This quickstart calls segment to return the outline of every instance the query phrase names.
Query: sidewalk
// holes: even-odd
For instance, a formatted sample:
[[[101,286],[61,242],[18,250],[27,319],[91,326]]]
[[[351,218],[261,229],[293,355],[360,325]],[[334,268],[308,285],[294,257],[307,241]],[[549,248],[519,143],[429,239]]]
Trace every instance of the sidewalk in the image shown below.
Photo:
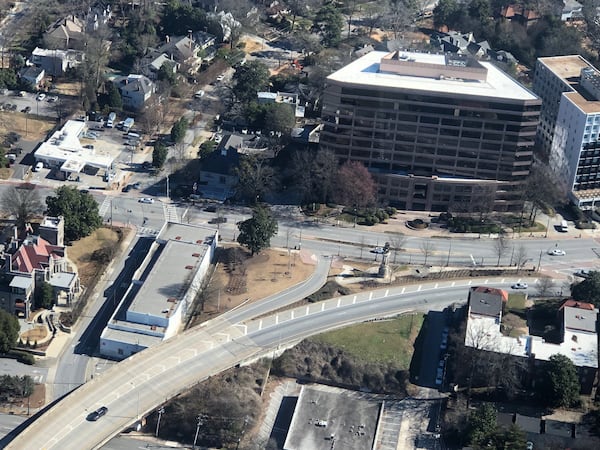
[[[71,328],[71,333],[64,332],[58,328],[55,336],[50,343],[46,351],[46,356],[43,358],[51,362],[48,369],[48,374],[46,380],[46,403],[53,401],[53,396],[52,387],[55,380],[56,370],[59,359],[65,351],[69,349],[69,346],[78,334],[78,330],[82,327],[87,327],[88,324],[82,325],[82,321],[78,320]],[[103,299],[102,293],[104,289],[101,280],[97,285],[93,287],[85,307],[81,314],[80,318],[89,317],[88,313],[96,301]],[[125,238],[121,243],[122,252],[124,257],[126,257],[133,241],[136,235],[135,231],[135,227],[129,227],[133,229]],[[113,259],[105,269],[105,274],[113,269],[113,265],[117,259]],[[86,382],[88,375],[87,370],[86,372]],[[87,320],[91,321],[91,318]]]
[[[398,211],[395,217],[388,219],[387,224],[379,224],[372,226],[365,226],[357,225],[357,227],[379,233],[398,233],[406,236],[439,238],[466,239],[497,238],[497,234],[463,233],[453,233],[448,230],[437,223],[431,221],[439,216],[435,213],[410,211]],[[541,238],[554,240],[559,239],[588,238],[594,238],[596,234],[595,230],[579,230],[570,224],[569,232],[560,232],[556,230],[555,226],[560,224],[563,219],[559,214],[550,217],[540,212],[536,218],[536,222],[548,228],[548,230],[537,232],[523,232],[519,233],[516,231],[506,233],[506,237],[510,239],[539,239]],[[429,224],[429,228],[418,230],[410,229],[405,223],[415,219],[421,219]],[[334,220],[334,223],[341,228],[351,228],[355,225],[345,222]],[[597,234],[600,238],[600,229]],[[330,224],[331,220],[325,219]]]

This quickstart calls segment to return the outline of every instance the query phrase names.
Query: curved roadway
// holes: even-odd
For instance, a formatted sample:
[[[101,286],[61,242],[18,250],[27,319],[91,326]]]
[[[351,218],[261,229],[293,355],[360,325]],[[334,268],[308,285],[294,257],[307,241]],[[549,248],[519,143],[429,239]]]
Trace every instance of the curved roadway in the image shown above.
[[[458,301],[465,301],[470,284],[488,284],[500,287],[507,286],[519,280],[515,278],[478,280],[442,281],[403,287],[396,287],[337,298],[254,319],[259,315],[292,299],[277,301],[277,295],[268,299],[269,305],[256,304],[235,310],[129,358],[75,391],[36,420],[8,445],[8,449],[71,449],[96,448],[133,423],[142,415],[153,410],[165,401],[204,379],[246,360],[264,355],[279,347],[326,330],[373,318],[387,316],[410,310],[439,308]],[[95,423],[86,421],[86,414],[104,405],[108,407],[108,414]],[[296,301],[320,277],[316,277],[296,288]],[[323,269],[327,261],[320,260],[318,268]]]

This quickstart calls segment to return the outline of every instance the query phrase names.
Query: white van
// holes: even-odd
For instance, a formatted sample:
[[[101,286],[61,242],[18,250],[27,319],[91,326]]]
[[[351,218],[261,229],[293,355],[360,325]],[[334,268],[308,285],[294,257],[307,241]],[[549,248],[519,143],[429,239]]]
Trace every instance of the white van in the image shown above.
[[[562,220],[560,225],[559,227],[559,231],[563,232],[567,232],[568,230],[568,225],[566,220]]]
[[[36,172],[40,172],[39,171],[44,168],[44,166],[43,162],[39,161],[41,162],[37,162],[34,168],[35,173]]]
[[[130,140],[138,140],[140,139],[140,135],[137,133],[133,132],[129,132],[127,135],[127,138]]]
[[[114,122],[116,119],[116,114],[113,112],[111,112],[108,117],[106,124],[106,127],[111,128],[115,127],[114,126]]]

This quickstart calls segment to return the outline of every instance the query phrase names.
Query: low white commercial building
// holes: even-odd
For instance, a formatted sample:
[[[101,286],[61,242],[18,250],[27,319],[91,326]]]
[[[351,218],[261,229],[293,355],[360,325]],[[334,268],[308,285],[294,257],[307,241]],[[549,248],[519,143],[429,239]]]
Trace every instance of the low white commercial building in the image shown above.
[[[134,274],[128,289],[102,333],[100,340],[100,353],[104,356],[116,359],[124,359],[173,336],[179,331],[190,308],[206,277],[218,243],[218,232],[213,229],[184,224],[166,223],[152,245],[144,260]]]
[[[93,148],[88,148],[83,146],[79,139],[87,130],[87,126],[84,121],[68,120],[63,127],[63,128],[53,133],[50,138],[43,142],[35,152],[35,158],[37,162],[43,162],[46,167],[60,169],[66,179],[71,173],[79,173],[83,171],[86,166],[92,167],[98,169],[109,170],[112,166],[114,158],[107,153],[99,153]]]

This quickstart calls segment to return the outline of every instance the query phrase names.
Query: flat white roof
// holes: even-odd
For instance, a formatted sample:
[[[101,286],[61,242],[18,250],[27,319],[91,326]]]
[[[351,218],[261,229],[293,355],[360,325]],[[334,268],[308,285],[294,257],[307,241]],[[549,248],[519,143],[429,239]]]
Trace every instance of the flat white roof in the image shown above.
[[[185,292],[190,275],[195,273],[207,250],[207,246],[202,243],[190,242],[184,242],[177,240],[170,240],[165,243],[163,248],[159,249],[160,253],[149,274],[128,309],[129,312],[164,318],[169,316],[177,306],[178,302],[182,300],[182,292]]]
[[[162,342],[163,338],[140,333],[135,333],[106,327],[101,334],[101,339],[105,339],[133,346],[134,345],[149,348]]]
[[[464,345],[484,350],[524,357],[534,355],[537,360],[548,361],[552,355],[561,354],[568,357],[576,366],[593,367],[598,368],[598,344],[596,332],[578,332],[566,327],[564,331],[564,341],[559,344],[548,343],[538,336],[524,335],[517,337],[504,336],[500,331],[500,324],[496,319],[471,313],[468,319]]]
[[[327,77],[328,80],[357,85],[392,88],[429,92],[452,93],[461,95],[523,101],[528,100],[538,100],[537,96],[508,75],[489,62],[478,61],[487,71],[487,76],[485,81],[450,79],[411,76],[379,72],[380,59],[391,52],[373,51],[358,59]],[[414,59],[416,63],[435,64],[444,64],[445,56],[441,54],[432,54],[403,52],[409,57]]]
[[[14,276],[9,285],[11,287],[17,288],[26,289],[30,287],[33,281],[31,277],[18,276]]]
[[[81,121],[69,120],[65,124],[61,130],[54,132],[50,138],[40,145],[35,154],[36,159],[42,159],[62,162],[65,166],[64,170],[79,172],[86,164],[97,168],[108,168],[112,165],[114,158],[107,154],[96,154],[93,149],[84,148],[80,143],[79,138],[85,127],[85,123]]]

